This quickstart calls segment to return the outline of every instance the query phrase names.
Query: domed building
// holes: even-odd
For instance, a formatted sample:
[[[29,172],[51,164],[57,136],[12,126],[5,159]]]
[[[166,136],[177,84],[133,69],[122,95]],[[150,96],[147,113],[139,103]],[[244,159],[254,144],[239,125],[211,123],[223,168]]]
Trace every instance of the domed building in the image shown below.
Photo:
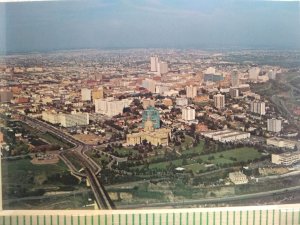
[[[145,140],[155,146],[160,145],[167,146],[168,144],[169,138],[171,134],[171,130],[166,128],[163,128],[155,129],[152,121],[149,116],[144,124],[144,131],[137,133],[128,134],[126,138],[126,145],[129,146],[133,146],[137,144],[140,144]]]

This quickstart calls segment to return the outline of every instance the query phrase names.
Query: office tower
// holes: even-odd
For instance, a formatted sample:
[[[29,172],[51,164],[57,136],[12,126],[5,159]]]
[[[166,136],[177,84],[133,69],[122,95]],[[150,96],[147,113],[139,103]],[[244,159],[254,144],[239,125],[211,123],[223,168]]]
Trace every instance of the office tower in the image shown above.
[[[259,79],[258,78],[260,72],[260,68],[256,67],[253,67],[249,69],[249,80],[255,82]]]
[[[195,119],[195,109],[190,107],[184,107],[182,110],[182,119],[186,121],[196,120]]]
[[[239,75],[237,70],[234,70],[231,75],[231,81],[232,87],[238,87],[239,85]]]
[[[273,119],[268,119],[267,122],[267,130],[271,132],[276,132],[276,133],[281,131],[282,127],[282,121],[279,119],[271,118]]]
[[[86,88],[82,88],[84,89],[81,89],[81,97],[82,101],[91,101],[91,90]]]
[[[145,110],[144,111],[142,115],[142,123],[144,128],[144,126],[146,121],[151,120],[153,124],[153,127],[156,129],[160,128],[160,116],[159,111],[154,107],[150,106]]]
[[[168,73],[169,69],[168,68],[168,64],[165,62],[159,62],[158,64],[157,71],[159,75]]]
[[[265,107],[265,102],[253,101],[250,104],[250,111],[257,114],[261,115],[265,115],[266,114]]]
[[[225,96],[219,93],[220,94],[217,94],[213,96],[214,100],[214,106],[219,109],[224,108],[225,106]]]
[[[189,98],[193,98],[197,96],[197,87],[190,85],[191,86],[187,86],[186,89],[186,96]]]
[[[150,58],[150,62],[151,66],[150,64],[151,68],[151,72],[157,72],[158,71],[158,67],[159,59],[157,56],[154,56]]]

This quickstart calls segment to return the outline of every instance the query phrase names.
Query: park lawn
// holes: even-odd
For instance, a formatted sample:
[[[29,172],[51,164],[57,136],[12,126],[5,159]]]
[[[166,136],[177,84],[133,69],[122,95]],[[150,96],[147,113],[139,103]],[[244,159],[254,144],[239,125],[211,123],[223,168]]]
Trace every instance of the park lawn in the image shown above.
[[[193,173],[197,173],[201,170],[202,171],[206,169],[204,165],[202,164],[196,163],[192,163],[194,164],[191,164],[183,166],[183,168],[185,168],[187,170],[192,170]]]
[[[204,141],[200,141],[200,143],[195,147],[193,147],[187,150],[180,152],[184,155],[193,153],[197,153],[200,154],[203,150],[204,145]]]
[[[24,185],[32,183],[28,180],[28,177],[34,176],[42,174],[47,174],[45,175],[49,176],[52,174],[61,173],[68,171],[68,169],[66,165],[60,160],[58,163],[54,164],[42,165],[32,164],[29,159],[19,159],[17,160],[2,160],[2,170],[3,184],[5,184]]]
[[[225,151],[217,153],[210,154],[197,157],[197,159],[201,159],[204,161],[208,161],[211,163],[219,165],[222,164],[226,163],[239,162],[247,162],[248,160],[252,160],[261,158],[262,155],[257,149],[249,147],[241,147],[243,148],[239,148]],[[208,158],[212,156],[214,156],[214,159],[210,160]],[[236,158],[236,161],[230,159],[231,157]],[[223,155],[223,157],[219,157],[222,155]]]
[[[138,153],[138,151],[132,148],[128,147],[128,148],[123,147],[121,148],[114,148],[114,151],[118,153],[122,156],[124,157],[125,156],[129,156],[130,153],[134,154],[133,155]]]

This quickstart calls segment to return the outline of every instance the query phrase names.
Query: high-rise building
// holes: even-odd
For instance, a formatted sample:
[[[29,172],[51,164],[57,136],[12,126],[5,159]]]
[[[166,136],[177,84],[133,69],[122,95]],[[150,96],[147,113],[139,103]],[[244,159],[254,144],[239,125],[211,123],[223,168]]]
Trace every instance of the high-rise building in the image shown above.
[[[169,70],[167,62],[162,62],[162,61],[158,63],[157,71],[159,75],[160,74],[161,76],[161,74],[165,74],[169,72]]]
[[[197,96],[197,87],[195,86],[189,85],[191,86],[187,86],[186,89],[186,96],[189,98],[193,98]]]
[[[214,106],[219,109],[224,108],[225,106],[225,96],[219,93],[220,94],[217,94],[213,96],[214,102]]]
[[[266,114],[265,107],[265,102],[256,101],[252,101],[250,104],[250,111],[257,114],[261,115],[265,115]]]
[[[128,99],[116,100],[112,98],[107,98],[109,99],[96,99],[95,102],[95,112],[98,113],[103,114],[110,117],[115,116],[119,114],[122,114],[125,107],[128,107],[132,101]]]
[[[186,121],[196,120],[195,119],[195,109],[190,107],[184,107],[182,110],[182,119]]]
[[[151,120],[153,124],[153,127],[156,129],[160,128],[160,115],[158,109],[154,108],[156,107],[150,106],[145,110],[144,111],[142,115],[142,123],[144,128],[144,126],[146,121]]]
[[[151,66],[150,64],[151,68],[151,72],[157,72],[158,71],[158,67],[159,59],[157,56],[154,56],[150,58],[150,62]]]
[[[103,87],[99,87],[98,89],[93,89],[92,94],[92,98],[94,102],[96,99],[103,99],[104,97],[104,92]]]
[[[146,88],[147,90],[153,93],[155,93],[156,89],[156,81],[151,79],[146,78],[146,79],[142,81],[142,87]]]
[[[249,69],[249,80],[255,82],[259,79],[258,78],[260,72],[260,68],[256,67],[253,67]]]
[[[275,132],[277,133],[281,131],[282,127],[282,121],[279,119],[271,118],[273,119],[268,119],[267,122],[267,130],[271,132]]]
[[[84,101],[91,101],[91,91],[92,93],[91,89],[86,88],[82,88],[84,89],[81,89],[81,100]]]
[[[239,75],[237,70],[234,70],[231,75],[231,83],[233,87],[238,87],[239,85]]]

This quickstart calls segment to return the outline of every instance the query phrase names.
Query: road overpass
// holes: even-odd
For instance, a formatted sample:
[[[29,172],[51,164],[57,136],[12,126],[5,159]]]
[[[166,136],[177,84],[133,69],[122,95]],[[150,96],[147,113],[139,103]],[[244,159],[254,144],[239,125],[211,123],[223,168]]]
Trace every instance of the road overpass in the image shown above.
[[[65,163],[68,167],[73,175],[81,177],[85,177],[89,182],[95,197],[95,199],[99,209],[114,209],[115,207],[107,192],[101,182],[97,175],[101,172],[101,167],[97,164],[90,158],[84,152],[88,150],[90,147],[84,143],[72,137],[71,135],[67,134],[53,126],[37,119],[22,115],[21,117],[23,122],[33,127],[37,127],[51,133],[67,142],[71,143],[74,147],[63,151],[60,153],[60,157]],[[84,169],[84,173],[78,171],[71,161],[66,157],[66,153],[72,154],[82,165]]]

